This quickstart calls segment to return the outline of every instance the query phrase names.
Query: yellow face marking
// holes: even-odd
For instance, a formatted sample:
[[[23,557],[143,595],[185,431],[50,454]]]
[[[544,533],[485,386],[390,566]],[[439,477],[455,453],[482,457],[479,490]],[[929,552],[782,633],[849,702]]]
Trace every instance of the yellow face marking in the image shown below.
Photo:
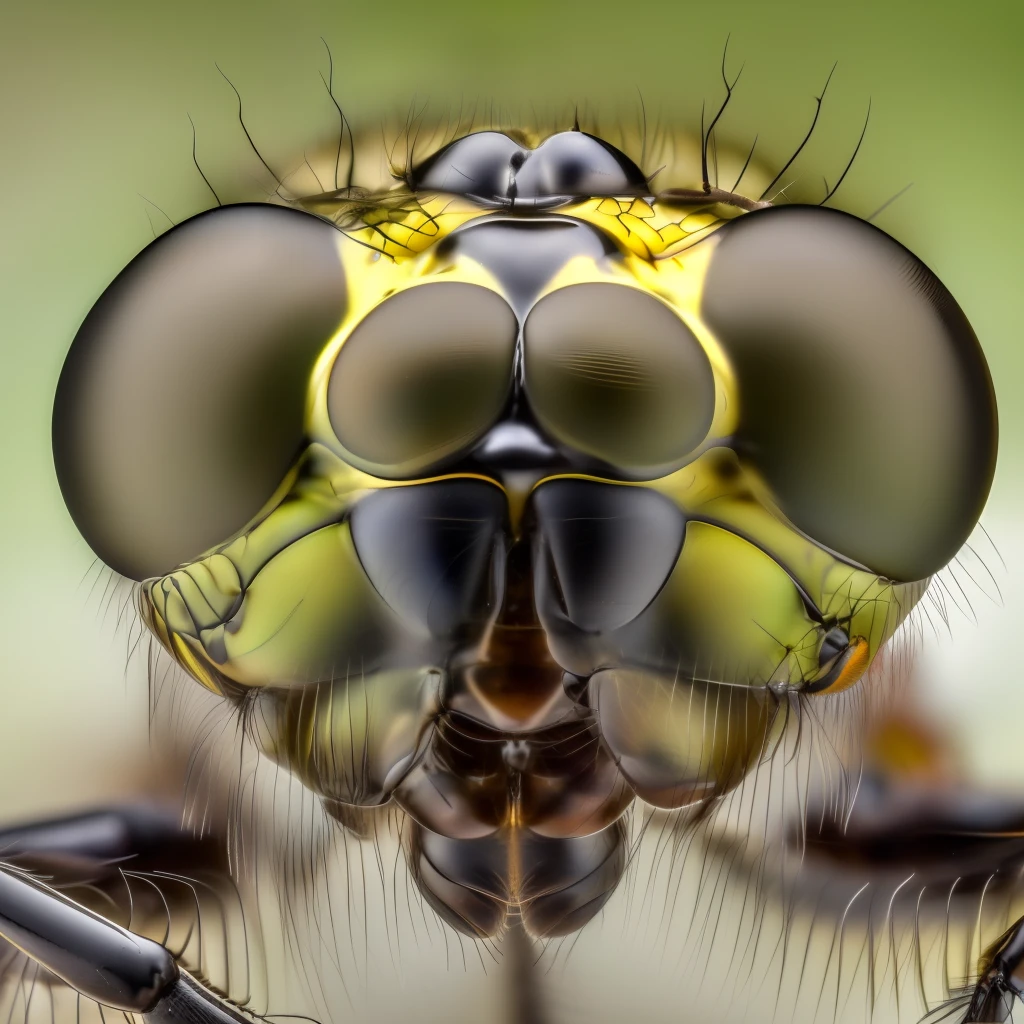
[[[616,240],[624,250],[645,261],[663,260],[677,255],[708,236],[741,212],[736,208],[717,203],[679,205],[636,198],[625,199],[604,198],[588,200],[558,211],[591,224]]]
[[[421,484],[468,474],[444,474],[416,480],[385,480],[352,467],[331,426],[326,399],[331,370],[342,347],[362,320],[390,295],[437,281],[458,281],[482,286],[504,296],[503,287],[490,271],[464,253],[439,255],[436,244],[460,226],[507,212],[482,208],[465,199],[444,195],[404,209],[382,207],[364,217],[365,228],[337,236],[349,299],[345,317],[318,360],[309,384],[306,420],[310,446],[265,508],[236,537],[167,577],[144,585],[145,612],[161,641],[189,673],[213,690],[225,676],[246,687],[274,681],[292,686],[332,671],[332,660],[343,651],[327,635],[340,606],[373,605],[341,521],[359,498],[380,489]],[[702,519],[734,538],[729,550],[743,579],[763,563],[778,570],[769,576],[793,597],[800,589],[829,620],[842,620],[855,637],[829,693],[852,687],[919,598],[925,584],[894,584],[835,556],[800,533],[785,517],[757,472],[728,448],[739,421],[739,395],[731,363],[700,315],[704,284],[717,241],[713,231],[739,212],[731,208],[659,204],[640,199],[599,198],[561,208],[555,213],[587,222],[617,242],[620,254],[610,261],[580,255],[563,264],[535,299],[570,285],[595,282],[615,283],[646,292],[671,308],[690,328],[711,363],[715,381],[715,409],[709,433],[684,467],[661,478],[634,484],[661,492],[690,518]],[[796,607],[791,621],[771,623],[772,642],[761,628],[747,646],[759,686],[771,680],[799,686],[821,676],[814,651],[824,629]],[[556,473],[516,490],[482,478],[506,491],[515,533],[530,493]],[[765,587],[751,586],[745,597],[763,628],[778,600]],[[336,561],[332,591],[309,584],[322,560]],[[708,528],[693,524],[687,558],[693,559]],[[324,638],[319,647],[301,639],[310,630]],[[714,574],[704,573],[692,584],[709,586]],[[305,582],[298,588],[286,586],[289,575]],[[728,614],[715,620],[728,633]]]
[[[428,250],[459,226],[488,213],[468,200],[451,196],[437,196],[423,199],[411,199],[400,207],[382,207],[369,211],[361,217],[364,226],[349,230],[347,235],[365,247],[395,262],[411,259]]]

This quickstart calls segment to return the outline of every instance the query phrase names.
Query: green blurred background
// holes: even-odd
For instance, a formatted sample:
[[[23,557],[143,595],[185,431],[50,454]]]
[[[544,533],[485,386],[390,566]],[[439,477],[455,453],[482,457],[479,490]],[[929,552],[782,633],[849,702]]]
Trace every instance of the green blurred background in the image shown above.
[[[984,554],[1002,589],[1002,602],[974,593],[975,616],[953,614],[950,635],[928,636],[928,693],[956,726],[968,765],[978,777],[1024,783],[1018,636],[1024,605],[1024,549],[1019,508],[1024,497],[1024,357],[1021,346],[1024,215],[1021,204],[1024,6],[1009,2],[859,3],[413,3],[322,0],[288,3],[95,1],[6,4],[0,17],[0,261],[0,455],[4,499],[0,506],[0,635],[4,648],[0,726],[0,818],[13,818],[129,793],[141,783],[133,764],[146,748],[145,694],[139,679],[125,674],[125,640],[88,572],[92,559],[62,506],[49,451],[50,404],[64,355],[84,314],[114,274],[168,222],[142,196],[177,221],[209,205],[209,197],[191,162],[190,112],[214,174],[253,172],[235,117],[234,97],[214,66],[217,61],[242,92],[250,125],[267,154],[290,160],[332,129],[332,112],[317,73],[327,70],[321,35],[334,51],[336,88],[353,120],[365,123],[427,101],[435,111],[478,102],[524,113],[561,104],[636,112],[641,93],[651,121],[697,131],[702,99],[716,106],[721,94],[718,64],[729,32],[731,68],[746,67],[721,135],[743,145],[760,132],[759,154],[781,165],[804,131],[831,63],[839,61],[817,136],[800,168],[813,189],[823,173],[833,181],[857,138],[869,97],[873,113],[862,153],[833,205],[867,214],[911,181],[911,187],[876,221],[928,261],[964,307],[987,351],[1001,404],[1001,460],[985,523],[1003,557]]]

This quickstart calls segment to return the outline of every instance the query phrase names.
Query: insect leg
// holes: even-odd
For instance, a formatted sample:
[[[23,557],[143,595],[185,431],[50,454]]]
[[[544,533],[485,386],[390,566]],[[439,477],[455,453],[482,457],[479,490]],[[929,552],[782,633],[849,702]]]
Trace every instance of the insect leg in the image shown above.
[[[31,877],[4,869],[0,874],[0,935],[26,955],[83,995],[102,1004],[129,1012],[147,1013],[163,1000],[178,979],[179,971],[170,953],[158,943],[134,934],[106,920]]]
[[[252,1024],[252,1018],[246,1016],[233,1006],[218,997],[189,974],[181,969],[178,977],[154,1007],[143,1015],[146,1024]]]
[[[963,1023],[1005,1021],[1011,1014],[1014,997],[1024,998],[1024,918],[1020,918],[986,953],[987,969],[983,965],[982,975],[974,991]]]
[[[176,964],[170,953],[158,943],[113,924],[33,878],[5,868],[0,871],[0,936],[82,995],[101,1004],[130,1013],[141,1014],[146,1024],[253,1024],[251,1019],[212,992]]]
[[[194,860],[202,848],[213,844],[180,828],[180,812],[174,809],[149,806],[120,806],[94,810],[74,815],[37,821],[0,829],[0,859],[28,868],[37,873],[53,874],[60,879],[85,871],[93,878],[117,870],[121,866],[136,867],[139,863],[159,854],[168,863],[180,864],[183,859]]]

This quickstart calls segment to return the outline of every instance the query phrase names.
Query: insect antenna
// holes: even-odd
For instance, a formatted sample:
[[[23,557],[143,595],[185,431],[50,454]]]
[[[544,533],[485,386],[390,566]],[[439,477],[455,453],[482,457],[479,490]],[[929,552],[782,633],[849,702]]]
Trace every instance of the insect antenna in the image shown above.
[[[313,176],[322,194],[325,191],[322,183],[316,171],[310,162],[307,154],[304,150],[303,156],[305,165]]]
[[[283,181],[271,167],[256,145],[244,120],[242,106],[242,99],[238,90],[219,65],[215,64],[217,70],[235,93],[238,103],[237,117],[240,125],[252,150],[277,184],[273,194],[277,195],[282,199],[286,198],[281,191],[284,187]]]
[[[196,168],[210,192],[213,195],[218,207],[224,206],[220,198],[198,161],[196,149],[197,145],[197,138],[195,125],[190,113],[188,116],[192,131],[192,159]],[[239,116],[241,116],[241,102],[239,98]]]
[[[893,203],[909,190],[914,183],[910,182],[884,202],[871,214],[864,219],[868,222],[871,222]]]
[[[157,204],[141,193],[137,193],[140,199],[147,204],[147,216],[154,234],[155,239],[157,236],[157,232],[153,223],[148,207],[151,207],[156,210],[169,222],[172,227],[176,226],[176,222]]]
[[[754,140],[739,174],[730,191],[735,193],[739,186],[751,162],[759,136],[755,135]]]
[[[726,67],[728,47],[730,36],[727,36],[723,52],[721,66],[721,75],[726,91],[726,95],[718,110],[705,131],[704,126],[704,107],[702,103],[701,127],[702,133],[702,185],[705,193],[710,194],[712,187],[709,179],[708,164],[708,149],[715,127],[724,113],[731,99],[734,89],[743,73],[743,64],[732,82],[728,80]]]
[[[834,63],[820,94],[815,98],[816,108],[811,124],[805,136],[791,156],[775,177],[764,190],[759,197],[763,201],[792,165],[808,143],[813,134],[819,118],[824,98],[837,65]]]
[[[346,188],[351,189],[352,185],[355,161],[353,132],[350,125],[333,91],[333,55],[330,47],[322,36],[321,41],[326,49],[329,61],[329,72],[327,80],[320,72],[320,77],[328,91],[331,100],[337,111],[339,118],[339,131],[334,174],[335,189],[339,188],[339,175],[340,159],[345,132],[347,127],[349,140],[349,164],[346,183]]]
[[[861,133],[853,152],[845,168],[834,186],[829,190],[827,181],[825,181],[826,189],[826,195],[818,205],[823,206],[836,193],[852,167],[862,145],[867,129],[870,117],[871,107],[871,102],[869,98],[868,107]]]
[[[637,92],[640,105],[641,123],[641,152],[639,166],[643,169],[646,165],[648,142],[648,128],[646,107],[641,90],[637,87]],[[578,116],[575,121],[578,123]]]

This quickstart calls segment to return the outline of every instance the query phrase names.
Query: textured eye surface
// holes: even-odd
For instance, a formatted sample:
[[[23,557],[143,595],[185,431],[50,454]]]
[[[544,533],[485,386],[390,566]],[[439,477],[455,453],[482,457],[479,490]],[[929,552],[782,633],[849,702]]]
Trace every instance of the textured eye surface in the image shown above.
[[[441,282],[409,289],[385,300],[356,327],[343,346],[330,376],[328,407],[332,427],[354,464],[376,474],[393,477],[411,476],[461,451],[480,438],[501,414],[511,389],[517,322],[513,311],[498,294],[480,286],[458,282]]]
[[[970,323],[940,281],[916,257],[877,228],[837,211],[795,205],[748,214],[724,228],[707,275],[701,313],[734,362],[739,385],[742,421],[737,443],[766,476],[784,512],[810,536],[878,573],[896,580],[921,580],[946,564],[963,544],[981,512],[992,479],[996,445],[995,401],[986,364]]]
[[[135,580],[165,572],[231,536],[255,515],[276,489],[302,444],[304,406],[311,365],[344,316],[346,295],[337,230],[305,213],[264,205],[218,208],[183,223],[148,246],[112,283],[85,319],[65,362],[56,394],[53,422],[54,460],[66,503],[82,534],[106,565]]]
[[[563,443],[631,472],[657,471],[682,459],[705,438],[714,413],[715,387],[710,363],[696,338],[683,321],[666,305],[646,293],[622,285],[590,283],[569,286],[545,296],[531,311],[524,329],[525,384],[531,406],[540,423]]]

